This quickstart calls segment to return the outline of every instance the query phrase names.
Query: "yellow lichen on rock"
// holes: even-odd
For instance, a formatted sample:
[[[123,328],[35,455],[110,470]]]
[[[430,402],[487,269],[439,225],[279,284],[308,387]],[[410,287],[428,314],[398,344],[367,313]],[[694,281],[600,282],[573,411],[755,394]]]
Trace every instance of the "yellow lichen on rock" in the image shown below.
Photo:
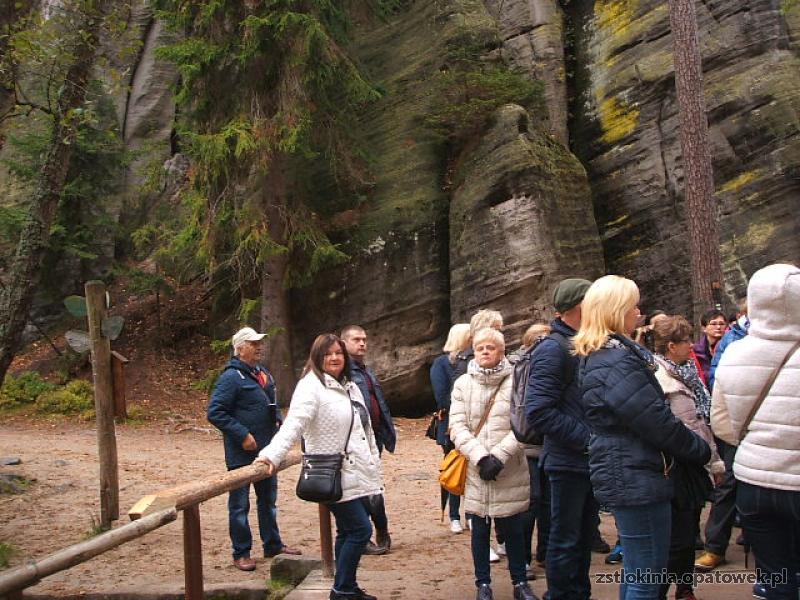
[[[607,143],[612,144],[624,138],[632,133],[636,128],[639,116],[639,110],[629,106],[624,102],[615,97],[610,97],[599,103],[598,114],[603,131],[602,140]]]
[[[638,4],[638,0],[596,0],[594,10],[598,27],[605,29],[612,29],[615,33],[621,31],[632,21],[635,10]]]
[[[719,194],[725,194],[731,192],[738,192],[741,188],[762,177],[760,170],[754,170],[745,172],[730,180],[720,187],[718,191]]]

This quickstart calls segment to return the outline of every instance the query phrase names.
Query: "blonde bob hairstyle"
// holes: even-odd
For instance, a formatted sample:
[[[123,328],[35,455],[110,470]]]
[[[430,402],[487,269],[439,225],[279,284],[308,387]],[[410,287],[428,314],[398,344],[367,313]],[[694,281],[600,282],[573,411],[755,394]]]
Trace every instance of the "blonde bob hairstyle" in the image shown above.
[[[588,289],[582,303],[582,312],[580,328],[573,340],[575,354],[585,356],[601,348],[606,342],[612,333],[629,336],[630,332],[624,331],[625,313],[637,305],[640,297],[638,288],[633,281],[616,275],[606,275],[596,280]]]
[[[473,338],[478,330],[485,328],[502,328],[503,322],[503,318],[501,313],[497,311],[488,309],[481,309],[471,317],[470,324],[470,331]]]
[[[447,339],[443,347],[443,351],[449,353],[449,359],[451,363],[454,363],[458,353],[464,351],[470,347],[470,325],[465,323],[459,323],[452,326],[449,331]]]
[[[473,348],[482,342],[492,342],[502,349],[505,350],[505,342],[503,334],[498,330],[488,327],[484,327],[476,332],[472,341]]]

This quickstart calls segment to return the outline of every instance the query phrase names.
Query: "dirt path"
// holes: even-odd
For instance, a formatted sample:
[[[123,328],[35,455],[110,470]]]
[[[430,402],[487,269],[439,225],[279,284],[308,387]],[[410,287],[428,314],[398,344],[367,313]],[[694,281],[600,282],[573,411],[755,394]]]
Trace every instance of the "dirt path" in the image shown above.
[[[434,475],[440,454],[438,446],[423,437],[424,423],[419,420],[397,419],[400,439],[397,455],[384,455],[387,489],[387,506],[393,540],[392,554],[361,559],[360,584],[383,599],[446,600],[475,597],[468,534],[454,536],[439,520],[439,491]],[[20,551],[12,560],[12,566],[46,555],[86,537],[99,513],[95,430],[76,423],[31,424],[26,422],[0,425],[0,456],[19,456],[24,463],[14,467],[0,467],[1,472],[15,472],[37,481],[26,494],[0,497],[0,541],[12,544]],[[177,432],[166,423],[139,427],[123,426],[118,428],[121,512],[125,513],[143,494],[223,471],[222,441],[215,433],[192,430]],[[82,565],[45,579],[31,591],[58,595],[143,588],[168,583],[182,585],[183,565],[180,523],[174,523]],[[205,581],[215,584],[267,576],[267,559],[260,559],[256,574],[244,574],[231,567],[225,498],[219,497],[201,505]],[[306,554],[319,554],[316,506],[298,500],[293,493],[298,467],[293,467],[280,476],[279,521],[284,542],[301,547]],[[702,585],[698,595],[706,600],[743,600],[751,597],[748,585]],[[494,567],[496,600],[512,598],[505,561]],[[740,546],[732,546],[726,570],[742,570],[744,565]],[[593,596],[599,600],[617,598],[616,585],[595,585]],[[607,540],[614,541],[613,519],[604,515],[602,529]],[[611,572],[615,569],[603,565],[601,555],[595,555],[593,572]],[[543,578],[532,583],[537,594],[543,594],[546,584]],[[251,511],[251,525],[255,525],[255,510]]]

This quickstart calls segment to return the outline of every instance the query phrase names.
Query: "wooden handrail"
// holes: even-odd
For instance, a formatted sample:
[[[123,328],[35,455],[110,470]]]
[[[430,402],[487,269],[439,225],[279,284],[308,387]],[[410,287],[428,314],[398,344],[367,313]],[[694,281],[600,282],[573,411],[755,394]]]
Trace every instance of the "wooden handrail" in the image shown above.
[[[176,519],[178,514],[174,507],[151,514],[139,520],[106,532],[86,541],[75,544],[43,558],[0,573],[0,596],[32,585],[45,577],[79,564],[122,544],[142,536]]]
[[[132,521],[166,508],[174,508],[178,510],[182,510],[253,482],[267,478],[266,466],[261,463],[257,463],[229,471],[218,476],[184,484],[142,497],[129,511],[128,515]],[[299,463],[302,455],[296,451],[291,451],[284,459],[278,469],[280,471]]]

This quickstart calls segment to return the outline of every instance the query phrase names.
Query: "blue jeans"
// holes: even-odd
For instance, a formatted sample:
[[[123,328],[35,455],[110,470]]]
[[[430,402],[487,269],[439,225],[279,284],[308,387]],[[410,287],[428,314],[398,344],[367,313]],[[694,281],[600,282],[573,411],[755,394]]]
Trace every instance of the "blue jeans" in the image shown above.
[[[496,530],[503,536],[507,555],[512,584],[516,584],[526,582],[524,535],[524,512],[507,517],[494,518]],[[491,523],[492,518],[467,514],[467,518],[471,520],[471,548],[477,586],[491,583],[491,574],[489,556]]]
[[[657,600],[660,587],[657,583],[633,580],[626,583],[626,577],[634,578],[640,574],[655,573],[659,574],[666,573],[669,553],[671,529],[671,502],[666,501],[647,505],[637,506],[612,507],[623,552],[623,581],[620,586],[619,600]]]
[[[284,545],[281,539],[277,523],[277,514],[276,503],[278,486],[277,481],[277,475],[272,477],[253,483],[257,500],[257,513],[259,525],[259,532],[265,554],[274,554],[279,552]],[[228,499],[229,525],[229,532],[232,544],[234,560],[243,557],[249,557],[252,546],[252,535],[249,524],[248,518],[250,507],[250,485],[230,491]]]
[[[737,504],[746,538],[753,548],[757,561],[757,565],[765,576],[760,580],[764,583],[768,600],[798,600],[798,582],[796,573],[800,572],[800,492],[767,488],[737,481]]]
[[[546,567],[548,591],[547,597],[551,600],[589,600],[591,593],[591,585],[589,577],[589,570],[591,562],[591,548],[598,522],[598,504],[594,497],[588,473],[583,473],[564,471],[548,471],[551,493],[551,515]]]
[[[364,549],[372,534],[372,527],[367,509],[362,499],[358,498],[349,501],[328,505],[335,518],[337,532],[334,546],[335,552],[335,573],[333,591],[344,594],[354,593],[357,586],[357,569]]]

